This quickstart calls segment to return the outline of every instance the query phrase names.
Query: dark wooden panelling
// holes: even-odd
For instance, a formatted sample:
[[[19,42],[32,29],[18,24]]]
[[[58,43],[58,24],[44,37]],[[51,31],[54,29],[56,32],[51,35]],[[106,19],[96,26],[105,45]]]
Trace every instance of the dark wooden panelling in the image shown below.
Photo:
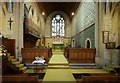
[[[11,39],[3,38],[2,40],[2,44],[5,46],[8,53],[11,53],[12,56],[15,56],[15,39]]]

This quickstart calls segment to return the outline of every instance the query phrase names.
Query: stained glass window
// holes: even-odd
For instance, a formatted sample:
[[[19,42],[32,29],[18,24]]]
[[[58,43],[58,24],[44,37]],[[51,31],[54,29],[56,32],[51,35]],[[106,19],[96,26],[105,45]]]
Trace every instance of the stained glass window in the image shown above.
[[[60,15],[56,15],[52,20],[52,36],[56,36],[59,35],[60,36],[64,36],[64,29],[65,23],[64,25],[64,20]]]

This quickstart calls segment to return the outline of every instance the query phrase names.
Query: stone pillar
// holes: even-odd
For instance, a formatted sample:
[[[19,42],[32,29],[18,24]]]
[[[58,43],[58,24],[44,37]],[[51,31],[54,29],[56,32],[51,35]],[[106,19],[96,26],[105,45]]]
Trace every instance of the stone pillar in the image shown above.
[[[100,61],[99,58],[100,60],[99,49],[99,3],[97,1],[95,4],[95,42],[96,54],[95,61],[96,65],[100,65]]]
[[[98,49],[99,61],[100,65],[103,66],[105,62],[104,63],[105,59],[105,55],[104,57],[105,53],[105,45],[103,43],[102,32],[104,29],[103,23],[104,19],[103,20],[104,16],[104,3],[103,2],[99,2],[98,6],[99,4],[98,8],[99,6],[98,11],[98,44],[97,42],[98,46],[97,44]]]
[[[23,28],[24,14],[24,4],[21,2],[16,2],[15,4],[14,11],[15,9],[14,15],[16,22],[14,29],[15,27],[14,31],[15,30],[14,36],[15,34],[16,44],[16,58],[20,59],[21,62],[21,48],[23,48]]]
[[[119,21],[118,24],[119,22],[118,31],[118,43],[120,46],[120,3],[119,5],[119,9],[118,7],[119,15]],[[118,55],[118,63],[120,66],[120,50],[119,48]]]

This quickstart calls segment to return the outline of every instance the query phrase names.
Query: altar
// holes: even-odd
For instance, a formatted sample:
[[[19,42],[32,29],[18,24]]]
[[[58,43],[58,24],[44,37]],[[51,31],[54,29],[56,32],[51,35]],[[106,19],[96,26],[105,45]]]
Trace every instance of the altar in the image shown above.
[[[53,41],[52,45],[52,49],[55,50],[63,50],[64,48],[63,39],[64,41],[63,36],[57,35],[58,36],[53,36],[52,39],[52,43]]]
[[[64,44],[52,44],[53,51],[54,50],[63,50],[64,48]]]

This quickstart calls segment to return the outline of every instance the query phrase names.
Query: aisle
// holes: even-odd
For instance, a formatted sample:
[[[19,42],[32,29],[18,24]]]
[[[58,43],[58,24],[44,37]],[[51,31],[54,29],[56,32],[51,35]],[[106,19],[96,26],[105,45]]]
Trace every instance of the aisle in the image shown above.
[[[53,54],[53,55],[48,64],[48,68],[45,75],[43,79],[43,83],[47,83],[46,82],[48,83],[48,81],[56,81],[54,82],[59,81],[63,81],[61,82],[68,81],[70,83],[76,83],[76,81],[72,74],[71,69],[70,69],[68,61],[66,59],[63,54]]]
[[[49,65],[53,64],[56,65],[63,64],[64,65],[65,64],[69,65],[68,61],[66,59],[63,54],[54,54],[50,60],[48,64]]]
[[[63,54],[64,52],[64,50],[52,50],[52,53],[55,54]]]

